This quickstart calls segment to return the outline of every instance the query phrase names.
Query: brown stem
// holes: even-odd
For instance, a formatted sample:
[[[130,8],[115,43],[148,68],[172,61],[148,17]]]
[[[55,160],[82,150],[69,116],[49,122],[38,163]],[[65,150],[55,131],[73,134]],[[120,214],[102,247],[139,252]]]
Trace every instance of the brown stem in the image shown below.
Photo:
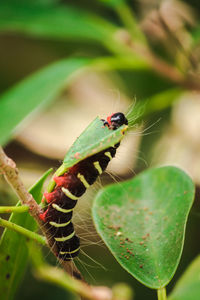
[[[184,44],[179,36],[177,35],[175,30],[173,31],[170,27],[168,22],[163,14],[162,10],[159,10],[158,13],[158,17],[161,24],[166,33],[169,38],[169,42],[171,41],[182,54],[188,62],[189,63],[191,68],[195,71],[197,70],[198,62],[189,49],[187,50],[184,46]]]
[[[107,287],[103,286],[90,286],[83,282],[76,280],[65,273],[60,269],[54,267],[50,267],[47,265],[40,265],[40,267],[36,267],[35,272],[35,276],[40,279],[49,282],[53,283],[69,291],[78,293],[83,299],[92,300],[128,300],[132,299],[132,291],[127,285],[120,283],[116,285],[111,289]]]
[[[167,78],[174,82],[178,84],[180,84],[182,83],[184,79],[184,75],[175,68],[164,61],[152,53],[151,50],[146,47],[143,46],[135,43],[131,43],[131,49],[141,55],[146,58],[148,62],[156,72],[160,73],[163,77]]]
[[[35,219],[38,225],[45,236],[49,247],[53,254],[56,256],[57,250],[55,246],[54,240],[50,234],[48,232],[48,228],[46,228],[43,222],[39,217],[40,212],[41,214],[41,209],[40,207],[36,202],[33,197],[26,189],[19,175],[19,172],[14,161],[7,156],[1,146],[0,149],[0,173],[2,173],[9,184],[15,192],[21,201],[22,205],[28,205],[29,207],[29,212],[31,216]],[[77,268],[72,263],[66,262],[62,260],[59,260],[60,263],[67,272],[73,274],[73,276],[78,277],[76,278],[81,278],[81,275]]]
[[[154,54],[148,46],[144,45],[134,42],[133,41],[128,33],[123,31],[122,33],[117,36],[118,41],[124,45],[135,54],[136,54],[142,57],[141,58],[145,59],[145,62],[150,65],[151,68],[156,72],[167,79],[180,86],[185,89],[194,90],[199,91],[200,89],[199,77],[198,74],[193,74],[195,75],[181,73],[177,68],[171,65],[159,57]]]
[[[150,49],[146,48],[143,46],[136,44],[138,45],[131,43],[131,47],[133,51],[139,53],[145,57],[146,57],[152,68],[154,70],[158,73],[164,77],[177,84],[185,89],[200,91],[200,85],[197,77],[197,79],[196,80],[195,76],[186,75],[182,73],[176,68],[172,66],[160,58],[158,57],[153,53],[152,53]]]
[[[26,189],[22,181],[19,176],[19,172],[14,161],[8,157],[6,155],[1,146],[0,148],[0,170],[3,174],[5,178],[17,195],[21,201],[22,205],[28,205],[29,207],[29,212],[31,216],[33,216],[39,225],[42,226],[43,224],[39,217],[39,214],[41,210],[39,205],[36,202],[33,197]]]

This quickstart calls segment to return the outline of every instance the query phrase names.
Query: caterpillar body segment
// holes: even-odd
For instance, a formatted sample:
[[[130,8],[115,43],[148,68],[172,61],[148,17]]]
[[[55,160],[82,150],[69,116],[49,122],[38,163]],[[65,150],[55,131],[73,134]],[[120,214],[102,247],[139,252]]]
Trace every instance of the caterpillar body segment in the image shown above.
[[[48,205],[47,209],[39,216],[46,224],[46,225],[54,239],[58,252],[57,256],[65,261],[70,261],[79,254],[80,248],[80,241],[74,230],[74,227],[71,221],[72,220],[73,210],[79,198],[85,193],[86,189],[95,182],[97,178],[106,168],[110,160],[115,156],[117,147],[118,148],[121,143],[117,143],[114,147],[110,147],[79,162],[70,168],[61,176],[56,176],[53,178],[56,184],[56,185],[53,191],[49,193],[45,192],[44,197]],[[108,117],[106,121],[102,119],[104,126],[108,126],[109,129],[114,130],[125,124],[129,124],[123,113],[117,113]]]

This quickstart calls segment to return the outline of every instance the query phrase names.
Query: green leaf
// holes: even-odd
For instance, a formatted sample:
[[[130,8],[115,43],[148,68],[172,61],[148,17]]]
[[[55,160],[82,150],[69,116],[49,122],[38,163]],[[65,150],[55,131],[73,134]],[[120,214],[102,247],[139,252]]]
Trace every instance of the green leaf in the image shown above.
[[[125,124],[116,130],[111,130],[106,126],[104,126],[102,121],[98,116],[85,130],[77,139],[67,153],[64,159],[63,163],[56,172],[55,175],[59,176],[63,174],[72,166],[76,164],[80,161],[103,150],[112,146],[112,147],[116,144],[121,141],[124,136],[124,134],[128,127]],[[55,185],[55,181],[51,180],[48,187],[48,192],[52,191]]]
[[[120,6],[122,4],[127,2],[127,0],[99,0],[99,1],[108,6],[113,7]]]
[[[187,219],[194,197],[194,186],[192,181],[184,172],[177,168],[173,167],[163,167],[148,170],[131,180],[126,182],[115,185],[111,185],[100,192],[95,200],[93,208],[93,217],[98,232],[119,263],[131,274],[138,280],[145,285],[154,289],[166,286],[173,276],[179,263],[183,247],[186,223]]]
[[[199,300],[200,298],[200,256],[198,256],[189,266],[185,272],[178,281],[171,293],[169,297],[169,300]]]
[[[27,239],[23,236],[11,230],[5,229],[3,233],[2,237],[0,241],[0,284],[0,290],[1,300],[9,300],[13,299],[15,292],[21,281],[23,277],[27,264],[28,260],[28,256]],[[37,229],[37,225],[33,218],[27,213],[16,214],[17,213],[10,216],[9,221],[22,226],[27,229],[34,231]],[[41,191],[44,183],[49,174],[52,172],[52,168],[45,173],[29,191],[33,196],[35,200],[39,203],[41,200]],[[20,206],[20,203],[16,204]]]
[[[16,126],[28,115],[40,107],[41,108],[46,105],[56,97],[56,96],[66,84],[68,84],[71,77],[74,73],[79,70],[83,67],[89,64],[89,59],[74,58],[62,60],[51,65],[32,75],[12,88],[0,97],[0,145],[7,143],[14,131]]]
[[[102,43],[106,42],[118,28],[97,16],[90,14],[82,9],[68,5],[55,5],[43,6],[28,2],[20,4],[19,2],[10,4],[4,2],[0,4],[0,30],[4,32],[6,31],[19,32],[39,37],[64,40],[68,39],[81,40],[90,40]]]
[[[124,125],[116,130],[111,130],[106,126],[104,126],[102,121],[98,116],[85,130],[76,140],[75,142],[69,150],[66,155],[63,162],[66,168],[68,168],[72,166],[76,163],[86,158],[87,157],[99,152],[111,146],[113,146],[117,143],[123,138],[125,130],[128,127]]]

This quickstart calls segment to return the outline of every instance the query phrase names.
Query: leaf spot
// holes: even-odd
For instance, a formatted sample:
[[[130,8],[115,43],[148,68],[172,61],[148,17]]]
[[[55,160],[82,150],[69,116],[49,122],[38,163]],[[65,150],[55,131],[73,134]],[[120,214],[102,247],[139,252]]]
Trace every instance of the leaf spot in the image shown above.
[[[77,151],[74,155],[75,160],[76,159],[79,159],[80,157],[80,153],[78,152]]]
[[[143,207],[143,210],[146,211],[150,208],[147,207]]]
[[[121,228],[121,226],[113,225],[109,225],[108,227],[109,229],[113,229],[117,231]]]
[[[133,243],[133,241],[128,238],[125,238],[126,241],[130,243]]]
[[[145,240],[151,235],[148,233],[146,235],[142,236],[142,239]]]

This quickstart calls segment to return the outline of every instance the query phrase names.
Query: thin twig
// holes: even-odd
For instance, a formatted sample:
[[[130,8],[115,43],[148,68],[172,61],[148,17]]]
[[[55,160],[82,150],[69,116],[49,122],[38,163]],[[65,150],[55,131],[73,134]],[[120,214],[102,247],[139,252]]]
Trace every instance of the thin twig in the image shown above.
[[[163,15],[161,10],[159,10],[158,13],[158,17],[161,24],[166,33],[169,38],[174,44],[176,47],[185,58],[188,62],[191,68],[195,71],[197,70],[198,62],[191,52],[193,50],[187,50],[184,46],[184,44],[180,37],[176,34],[176,32],[171,29],[168,23]]]
[[[163,60],[158,57],[151,52],[149,48],[137,43],[132,42],[130,45],[131,49],[135,52],[138,53],[147,59],[148,63],[151,65],[152,69],[159,73],[164,77],[169,79],[177,84],[181,85],[184,79],[184,75],[174,67],[170,65]]]
[[[161,58],[153,53],[149,46],[147,44],[143,44],[137,41],[133,41],[133,40],[129,32],[120,30],[115,36],[112,45],[114,45],[117,50],[118,48],[118,54],[122,55],[126,55],[130,58],[131,52],[134,54],[134,58],[138,56],[139,61],[141,62],[163,77],[167,79],[185,89],[200,91],[199,77],[197,73],[192,76],[189,74],[180,72],[178,69]]]
[[[137,53],[146,58],[149,64],[152,68],[155,71],[164,77],[168,79],[174,83],[186,89],[199,91],[200,89],[200,85],[198,80],[196,80],[194,76],[190,76],[186,74],[186,75],[182,73],[176,68],[172,66],[157,56],[153,53],[151,51],[148,47],[143,47],[145,46],[133,43],[129,43],[130,47],[134,53]]]
[[[39,217],[41,210],[40,206],[37,204],[33,197],[26,189],[22,181],[19,176],[19,172],[14,161],[8,157],[7,156],[3,150],[1,146],[0,149],[0,171],[4,176],[7,181],[15,192],[21,201],[22,205],[26,205],[29,207],[29,211],[30,215],[34,217],[39,225],[42,226],[42,222]]]
[[[29,211],[29,207],[27,205],[23,205],[21,206],[0,206],[0,213],[13,213],[13,212],[17,213],[21,213],[28,212]]]
[[[44,223],[43,222],[39,217],[40,212],[41,214],[41,208],[36,202],[33,197],[26,189],[19,175],[19,172],[14,161],[7,156],[1,146],[0,148],[0,173],[2,173],[9,184],[15,192],[23,205],[27,205],[29,208],[29,212],[31,216],[35,219],[42,232],[46,238],[47,243],[50,249],[55,256],[56,256],[57,252],[57,249],[53,238],[48,231],[48,228],[46,228]],[[72,269],[72,263],[69,263],[62,260],[59,260],[60,263],[67,272]],[[79,278],[81,277],[80,273],[73,264],[74,276],[78,277]]]
[[[27,229],[12,222],[5,220],[1,218],[0,219],[0,226],[7,228],[8,228],[17,232],[21,234],[30,239],[30,238],[37,242],[41,244],[46,245],[46,241],[45,237]]]
[[[55,284],[69,291],[78,293],[83,299],[94,300],[128,300],[132,299],[132,291],[127,285],[123,284],[119,284],[119,287],[115,286],[111,289],[107,287],[103,286],[90,286],[83,282],[76,280],[65,273],[60,269],[46,265],[41,265],[35,268],[35,276],[41,279]],[[120,292],[119,291],[120,288]],[[120,293],[120,297],[119,296]]]

